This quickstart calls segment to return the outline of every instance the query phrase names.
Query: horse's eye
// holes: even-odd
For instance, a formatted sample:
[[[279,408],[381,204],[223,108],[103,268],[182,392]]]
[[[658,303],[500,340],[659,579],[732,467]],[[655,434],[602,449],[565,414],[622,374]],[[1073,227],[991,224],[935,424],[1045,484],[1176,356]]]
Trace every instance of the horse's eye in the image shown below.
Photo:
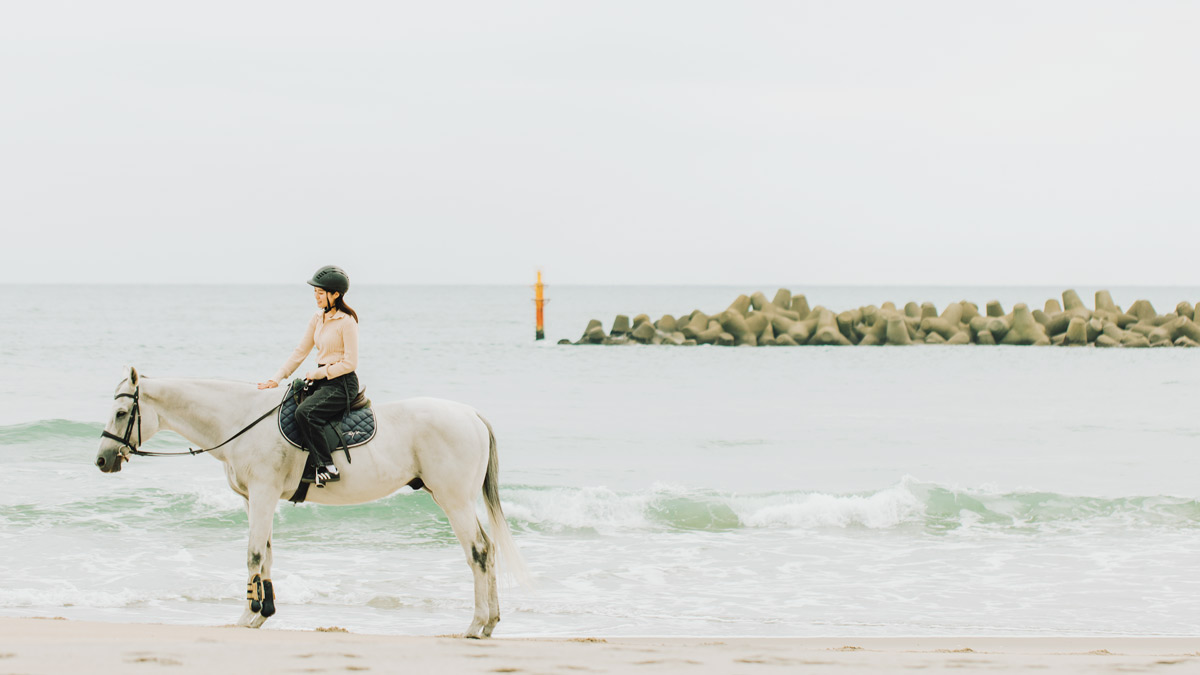
[[[119,419],[124,417],[128,414],[127,413],[126,411],[118,411],[115,418]]]

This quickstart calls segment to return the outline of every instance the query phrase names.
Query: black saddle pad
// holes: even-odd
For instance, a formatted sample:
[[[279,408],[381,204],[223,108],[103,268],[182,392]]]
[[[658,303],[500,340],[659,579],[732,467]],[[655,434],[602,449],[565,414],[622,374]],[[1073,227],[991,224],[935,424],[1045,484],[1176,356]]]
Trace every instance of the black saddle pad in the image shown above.
[[[348,448],[358,447],[372,440],[376,432],[376,418],[373,410],[370,406],[346,413],[339,422],[343,434],[343,438]],[[290,385],[285,393],[278,417],[278,425],[282,434],[289,443],[298,448],[303,447],[295,418],[295,413],[297,406],[295,399],[292,395],[292,389]]]

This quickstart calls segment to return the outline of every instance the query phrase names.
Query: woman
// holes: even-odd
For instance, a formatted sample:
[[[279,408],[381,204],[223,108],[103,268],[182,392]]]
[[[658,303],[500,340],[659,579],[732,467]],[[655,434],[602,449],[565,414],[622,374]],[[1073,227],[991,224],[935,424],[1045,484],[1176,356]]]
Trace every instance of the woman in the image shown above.
[[[306,358],[315,345],[318,350],[318,367],[305,375],[312,393],[297,407],[295,416],[305,447],[314,454],[316,469],[312,482],[318,487],[340,480],[323,428],[328,423],[339,420],[360,390],[355,372],[358,356],[358,318],[356,312],[345,304],[344,297],[349,287],[348,275],[340,268],[332,265],[320,268],[307,283],[313,286],[315,299],[320,310],[311,319],[297,349],[271,379],[258,385],[259,389],[274,388],[293,373]]]

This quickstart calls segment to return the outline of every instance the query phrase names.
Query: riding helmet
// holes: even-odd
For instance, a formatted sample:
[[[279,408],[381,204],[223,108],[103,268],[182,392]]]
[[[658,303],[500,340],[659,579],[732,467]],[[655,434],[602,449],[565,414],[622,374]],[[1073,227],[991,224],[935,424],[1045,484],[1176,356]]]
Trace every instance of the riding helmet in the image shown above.
[[[315,287],[321,288],[329,292],[337,292],[343,295],[349,290],[349,278],[345,271],[339,267],[335,266],[325,266],[318,270],[307,283]]]

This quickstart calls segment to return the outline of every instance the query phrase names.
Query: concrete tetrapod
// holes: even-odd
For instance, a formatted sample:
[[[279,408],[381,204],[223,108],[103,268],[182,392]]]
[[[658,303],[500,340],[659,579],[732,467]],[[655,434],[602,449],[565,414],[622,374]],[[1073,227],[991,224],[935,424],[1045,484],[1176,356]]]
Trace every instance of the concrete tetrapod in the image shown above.
[[[1156,345],[1165,342],[1173,345],[1174,341],[1180,336],[1180,332],[1184,322],[1190,320],[1181,316],[1175,318],[1168,322],[1158,326],[1148,335],[1151,345]]]
[[[1014,306],[1012,324],[1000,344],[1007,345],[1026,345],[1045,346],[1051,344],[1044,328],[1034,320],[1028,306],[1023,303],[1019,303]]]
[[[1142,299],[1134,302],[1130,307],[1128,313],[1136,317],[1139,322],[1144,322],[1155,318],[1158,316],[1151,303],[1147,300]]]
[[[838,328],[836,319],[833,313],[827,309],[822,309],[818,317],[816,329],[812,337],[808,342],[809,345],[824,346],[852,346],[851,342],[842,334]]]
[[[1063,291],[1063,303],[1064,311],[1070,311],[1078,309],[1086,309],[1082,301],[1077,292],[1073,289],[1068,289]]]
[[[939,317],[953,325],[961,324],[964,313],[964,309],[961,303],[949,303]]]
[[[724,332],[719,321],[714,319],[710,319],[705,329],[696,335],[695,340],[698,344],[717,344],[720,337]]]
[[[894,315],[889,315],[886,320],[886,326],[885,333],[887,344],[892,345],[904,346],[914,344],[909,334],[909,326],[902,316]]]
[[[858,344],[860,346],[880,346],[886,344],[887,340],[887,317],[895,313],[893,312],[882,311],[876,316],[874,321],[866,331],[862,339]]]
[[[1196,342],[1200,342],[1200,325],[1197,325],[1194,321],[1188,320],[1184,320],[1179,324],[1178,333],[1183,335]]]
[[[1069,289],[1063,292],[1063,302],[1065,310],[1052,316],[1048,313],[1048,321],[1044,324],[1047,335],[1052,337],[1066,332],[1074,318],[1080,318],[1086,321],[1092,318],[1093,313],[1084,306],[1076,291]]]
[[[877,320],[879,313],[879,309],[873,305],[868,305],[860,309],[860,323],[864,325],[867,328],[873,327]],[[860,331],[865,335],[865,329],[864,331]]]
[[[700,310],[696,310],[688,321],[683,327],[678,328],[689,339],[697,339],[697,336],[708,328],[711,319]]]
[[[675,331],[677,327],[677,320],[672,316],[668,314],[661,317],[654,325],[657,329],[667,333],[671,333]]]
[[[964,300],[959,303],[962,309],[962,314],[960,321],[965,324],[970,322],[973,318],[980,316],[979,307],[975,304]]]
[[[811,311],[805,295],[801,294],[799,295],[793,295],[791,301],[790,310],[797,313],[799,321],[807,319]]]
[[[786,316],[778,314],[772,314],[770,317],[770,321],[774,334],[778,336],[787,332],[787,331],[798,322]]]
[[[970,334],[966,331],[960,331],[946,341],[946,345],[964,345],[971,344]]]
[[[777,341],[770,323],[767,323],[758,339],[758,344],[761,346],[776,346]]]
[[[857,344],[861,338],[855,329],[855,325],[861,320],[861,310],[849,310],[840,313],[835,316],[835,321],[839,331],[851,344]]]
[[[769,316],[783,316],[795,320],[799,320],[800,316],[799,313],[790,310],[785,307],[780,307],[772,301],[772,302],[764,304],[761,311]]]
[[[614,320],[610,334],[615,337],[629,333],[631,329],[629,317],[626,315],[617,315]]]
[[[996,317],[981,316],[971,320],[969,327],[974,340],[978,344],[999,344],[1007,334],[1010,326],[1007,318],[1002,316]]]
[[[817,320],[815,319],[807,319],[794,322],[787,330],[786,334],[799,344],[803,345],[808,343],[816,329]]]
[[[767,314],[760,312],[753,312],[745,318],[746,325],[750,333],[756,337],[760,337],[764,331],[770,324],[770,320]]]
[[[746,318],[734,309],[724,311],[717,317],[722,328],[735,340],[735,344],[748,344],[752,346],[756,346],[757,342],[755,334],[750,329],[746,322]]]
[[[1065,334],[1064,344],[1068,346],[1085,346],[1088,344],[1087,333],[1087,322],[1081,317],[1076,316],[1071,319]]]
[[[1109,337],[1112,340],[1120,344],[1125,337],[1131,333],[1122,329],[1115,323],[1111,322],[1105,322],[1102,331],[1102,335]]]
[[[1136,333],[1130,332],[1121,341],[1122,346],[1128,348],[1147,348],[1151,346],[1147,337]]]
[[[771,304],[780,309],[790,310],[792,295],[790,291],[781,287],[777,291],[771,303]]]
[[[939,317],[927,318],[921,319],[920,328],[928,334],[932,333],[937,334],[941,337],[943,341],[948,340],[956,335],[961,330],[956,322],[953,324],[945,319]]]
[[[647,343],[657,336],[658,334],[654,327],[648,319],[638,324],[632,333],[632,338],[643,343]]]
[[[608,337],[604,332],[602,326],[597,326],[588,330],[586,336],[588,341],[594,344],[603,343]]]
[[[579,341],[573,344],[600,344],[607,336],[600,321],[592,318],[589,322],[584,332]]]

